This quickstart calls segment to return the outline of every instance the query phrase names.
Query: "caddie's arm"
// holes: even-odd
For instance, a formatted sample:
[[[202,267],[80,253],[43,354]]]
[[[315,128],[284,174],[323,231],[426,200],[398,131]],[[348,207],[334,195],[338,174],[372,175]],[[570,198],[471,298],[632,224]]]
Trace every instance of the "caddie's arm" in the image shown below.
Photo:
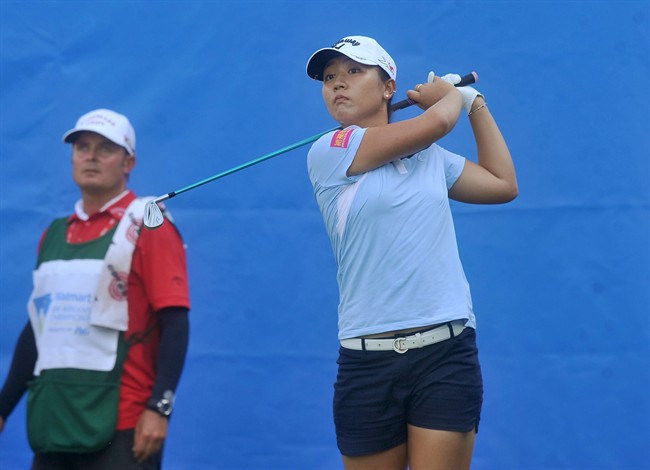
[[[3,387],[0,393],[0,432],[2,432],[5,422],[27,389],[27,384],[33,377],[33,373],[37,357],[37,350],[34,335],[30,322],[28,321],[22,331],[17,341],[9,371]]]
[[[184,307],[168,307],[156,313],[159,322],[160,332],[158,363],[153,391],[147,406],[136,426],[134,444],[134,456],[140,463],[160,449],[167,435],[168,420],[173,410],[175,393],[182,371],[189,341],[189,330],[188,309]]]

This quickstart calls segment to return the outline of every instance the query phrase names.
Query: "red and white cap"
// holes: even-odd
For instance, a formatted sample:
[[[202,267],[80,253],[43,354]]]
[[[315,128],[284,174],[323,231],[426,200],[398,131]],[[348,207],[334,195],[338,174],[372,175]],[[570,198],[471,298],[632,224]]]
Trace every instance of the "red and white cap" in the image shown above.
[[[375,65],[380,67],[387,72],[390,78],[396,81],[397,75],[397,68],[395,63],[391,57],[374,39],[363,36],[348,36],[339,40],[332,47],[320,49],[311,56],[307,64],[307,75],[313,79],[322,81],[322,74],[323,70],[329,61],[338,54],[342,54],[355,61],[367,65]]]
[[[101,135],[118,145],[124,147],[130,155],[135,155],[135,132],[127,117],[114,111],[106,109],[96,109],[85,114],[78,119],[75,127],[64,134],[63,141],[69,143],[74,141],[77,133],[84,131],[93,132]]]

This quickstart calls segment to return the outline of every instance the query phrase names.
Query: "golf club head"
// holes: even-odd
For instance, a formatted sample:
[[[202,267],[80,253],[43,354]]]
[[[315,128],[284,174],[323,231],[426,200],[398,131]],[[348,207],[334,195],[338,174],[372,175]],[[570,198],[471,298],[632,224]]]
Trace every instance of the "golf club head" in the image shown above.
[[[157,200],[153,200],[148,202],[145,206],[143,222],[145,227],[149,229],[154,229],[160,226],[164,223],[164,217],[161,210],[157,204]]]

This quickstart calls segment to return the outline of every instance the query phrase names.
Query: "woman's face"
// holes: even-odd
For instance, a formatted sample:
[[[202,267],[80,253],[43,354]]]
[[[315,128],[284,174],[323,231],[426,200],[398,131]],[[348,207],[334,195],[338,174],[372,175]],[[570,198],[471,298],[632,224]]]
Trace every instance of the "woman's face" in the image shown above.
[[[393,94],[395,89],[395,82],[391,79],[385,82],[381,79],[378,67],[361,64],[341,55],[333,59],[328,63],[323,71],[323,96],[330,115],[344,127],[354,124],[363,127],[369,127],[388,123],[387,102]]]

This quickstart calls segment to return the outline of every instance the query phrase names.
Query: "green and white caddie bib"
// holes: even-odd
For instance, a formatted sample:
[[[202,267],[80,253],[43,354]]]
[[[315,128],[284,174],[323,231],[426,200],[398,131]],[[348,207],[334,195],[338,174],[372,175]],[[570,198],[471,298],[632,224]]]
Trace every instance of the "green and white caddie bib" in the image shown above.
[[[58,219],[53,222],[44,239],[34,276],[34,288],[28,303],[28,310],[38,350],[38,356],[27,400],[27,432],[30,445],[35,452],[67,452],[78,453],[93,452],[106,447],[113,437],[117,421],[120,380],[129,345],[123,336],[128,326],[127,281],[133,254],[138,237],[146,200],[136,199],[129,206],[119,224],[102,236],[86,243],[68,244],[66,239],[67,219]]]
[[[36,341],[38,356],[34,372],[38,376],[43,369],[71,368],[88,370],[107,371],[112,370],[116,363],[118,336],[128,328],[127,282],[133,254],[139,233],[146,199],[136,199],[129,206],[119,224],[102,236],[86,243],[68,244],[66,240],[67,219],[57,219],[49,228],[42,246],[37,267],[33,273],[33,291],[28,302],[28,311]]]

